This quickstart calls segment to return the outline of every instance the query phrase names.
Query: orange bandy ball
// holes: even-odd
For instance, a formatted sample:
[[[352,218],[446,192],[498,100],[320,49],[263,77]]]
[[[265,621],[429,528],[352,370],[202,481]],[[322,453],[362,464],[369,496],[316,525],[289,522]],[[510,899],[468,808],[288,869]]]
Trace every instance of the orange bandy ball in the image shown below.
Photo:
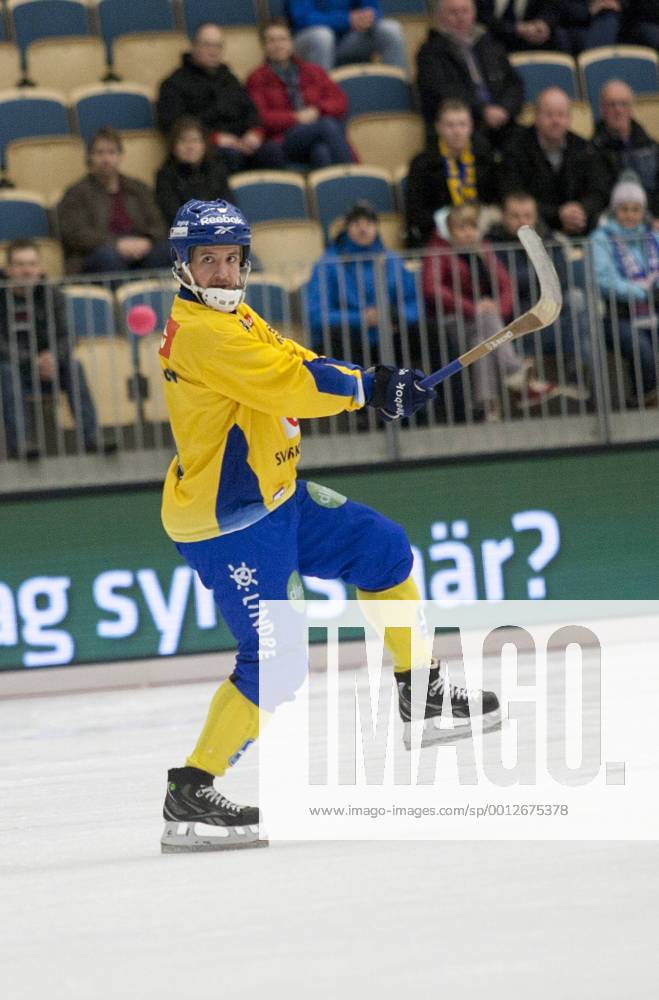
[[[157,322],[157,316],[155,311],[151,306],[144,304],[139,304],[132,307],[129,311],[126,318],[128,329],[134,334],[142,336],[151,332],[155,329]]]

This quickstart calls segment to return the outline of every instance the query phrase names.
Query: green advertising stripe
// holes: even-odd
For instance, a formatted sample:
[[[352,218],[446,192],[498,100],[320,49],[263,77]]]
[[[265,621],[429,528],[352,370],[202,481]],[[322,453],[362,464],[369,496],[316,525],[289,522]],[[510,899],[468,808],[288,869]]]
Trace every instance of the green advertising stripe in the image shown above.
[[[657,452],[635,450],[552,457],[540,455],[521,460],[501,459],[356,472],[318,476],[324,486],[376,508],[404,526],[417,554],[417,577],[427,598],[500,599],[654,599],[658,597],[659,537],[656,512],[659,483]],[[180,558],[160,524],[160,488],[4,502],[2,509],[2,560],[0,566],[0,669],[17,669],[228,649],[234,644],[210,597]],[[338,592],[335,584],[321,593],[307,589],[310,597],[319,598]]]

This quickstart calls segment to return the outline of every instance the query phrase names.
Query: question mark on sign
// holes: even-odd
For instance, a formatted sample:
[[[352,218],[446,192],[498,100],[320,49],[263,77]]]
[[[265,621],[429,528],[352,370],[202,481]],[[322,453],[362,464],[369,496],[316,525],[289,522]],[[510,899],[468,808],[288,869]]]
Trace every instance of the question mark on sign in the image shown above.
[[[514,531],[539,530],[541,537],[541,542],[529,556],[529,565],[538,574],[556,556],[560,547],[560,532],[558,523],[554,515],[547,511],[537,510],[530,510],[513,514],[512,519]],[[529,579],[527,585],[528,597],[533,600],[544,599],[546,595],[546,583],[544,577],[536,576]]]

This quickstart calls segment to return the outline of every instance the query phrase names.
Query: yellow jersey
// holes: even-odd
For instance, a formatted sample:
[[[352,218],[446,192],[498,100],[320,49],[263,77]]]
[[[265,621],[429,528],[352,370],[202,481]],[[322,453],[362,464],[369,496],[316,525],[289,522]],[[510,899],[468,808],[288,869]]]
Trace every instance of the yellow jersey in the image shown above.
[[[233,313],[221,313],[200,303],[183,289],[175,299],[159,349],[167,408],[177,450],[165,480],[161,516],[166,533],[176,542],[202,541],[249,526],[285,502],[295,491],[296,469],[300,453],[300,431],[296,419],[325,416],[359,408],[365,404],[365,388],[370,377],[358,367],[320,356],[276,332],[250,307],[243,304]]]

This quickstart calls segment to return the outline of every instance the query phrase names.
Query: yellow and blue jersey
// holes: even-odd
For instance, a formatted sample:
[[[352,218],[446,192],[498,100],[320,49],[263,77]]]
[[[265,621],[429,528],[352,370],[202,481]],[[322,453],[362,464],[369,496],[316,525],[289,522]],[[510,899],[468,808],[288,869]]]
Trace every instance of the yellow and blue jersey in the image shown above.
[[[233,313],[221,313],[201,304],[184,290],[175,299],[159,350],[166,401],[177,453],[166,474],[161,515],[166,532],[176,542],[202,541],[246,528],[280,506],[294,494],[300,449],[298,418],[326,416],[360,408],[365,402],[365,380],[361,368],[320,356],[275,332],[253,309],[243,304]]]

